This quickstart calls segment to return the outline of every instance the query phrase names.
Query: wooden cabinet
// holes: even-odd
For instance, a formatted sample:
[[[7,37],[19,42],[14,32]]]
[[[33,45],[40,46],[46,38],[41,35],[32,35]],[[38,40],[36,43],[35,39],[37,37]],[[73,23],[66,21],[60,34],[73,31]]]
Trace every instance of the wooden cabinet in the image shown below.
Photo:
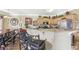
[[[34,20],[38,22],[36,23],[40,25],[41,24],[43,24],[43,22],[48,22],[48,25],[53,25],[58,24],[59,21],[63,19],[61,18],[65,18],[65,20],[71,19],[72,23],[72,30],[76,30],[76,26],[77,26],[76,22],[78,19],[76,18],[78,18],[76,14],[72,14],[68,15],[63,15],[62,17],[52,18],[39,18],[36,20]]]
[[[76,46],[77,44],[78,41],[79,43],[79,32],[75,32],[77,33],[73,33],[72,36],[72,46]]]

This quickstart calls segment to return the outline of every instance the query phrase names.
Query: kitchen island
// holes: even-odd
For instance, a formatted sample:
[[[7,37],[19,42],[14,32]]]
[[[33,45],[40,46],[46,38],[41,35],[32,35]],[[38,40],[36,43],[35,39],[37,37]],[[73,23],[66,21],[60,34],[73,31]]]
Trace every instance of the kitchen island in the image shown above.
[[[72,38],[71,34],[76,31],[51,31],[43,30],[31,29],[27,29],[27,32],[32,35],[40,35],[40,39],[43,40],[47,39],[46,40],[46,50],[71,50],[73,48],[71,46]]]

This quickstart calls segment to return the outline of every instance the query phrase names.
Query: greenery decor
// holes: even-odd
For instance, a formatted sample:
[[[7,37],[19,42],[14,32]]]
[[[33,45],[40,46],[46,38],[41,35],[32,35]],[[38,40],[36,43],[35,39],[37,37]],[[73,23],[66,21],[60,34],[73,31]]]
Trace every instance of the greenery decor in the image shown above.
[[[67,11],[65,14],[68,15],[71,13]]]

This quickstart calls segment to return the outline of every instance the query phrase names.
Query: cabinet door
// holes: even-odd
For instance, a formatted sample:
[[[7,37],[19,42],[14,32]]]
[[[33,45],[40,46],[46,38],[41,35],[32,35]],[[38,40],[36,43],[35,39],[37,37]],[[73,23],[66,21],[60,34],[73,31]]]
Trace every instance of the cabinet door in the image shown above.
[[[67,21],[67,29],[72,29],[72,21],[73,20],[69,19]]]

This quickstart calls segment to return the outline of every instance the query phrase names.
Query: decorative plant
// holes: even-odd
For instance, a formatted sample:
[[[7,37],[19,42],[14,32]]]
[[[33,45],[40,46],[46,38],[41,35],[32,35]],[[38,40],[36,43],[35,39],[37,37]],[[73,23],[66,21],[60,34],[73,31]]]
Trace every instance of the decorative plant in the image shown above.
[[[43,16],[43,18],[50,18],[47,16]]]
[[[52,19],[55,19],[56,17],[57,16],[53,16]]]
[[[28,24],[29,23],[25,22],[25,27],[28,28]]]
[[[60,15],[57,17],[63,17],[65,15]]]
[[[39,18],[43,16],[38,16]]]
[[[69,15],[71,13],[68,11],[64,14]]]

